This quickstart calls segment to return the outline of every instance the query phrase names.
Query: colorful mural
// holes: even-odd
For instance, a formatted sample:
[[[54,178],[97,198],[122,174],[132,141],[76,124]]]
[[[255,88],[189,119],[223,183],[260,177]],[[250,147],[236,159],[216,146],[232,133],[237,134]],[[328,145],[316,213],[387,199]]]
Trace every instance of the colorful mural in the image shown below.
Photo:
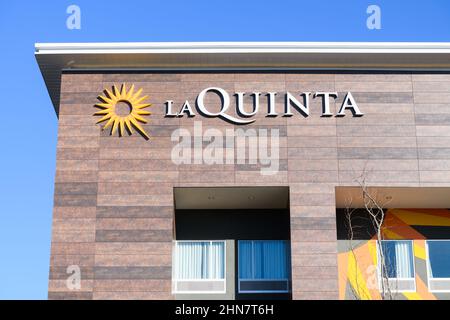
[[[352,214],[353,237],[349,237],[349,228],[348,217],[343,210],[338,210],[337,214],[338,236],[339,298],[344,299],[382,299],[378,287],[377,262],[377,236],[368,215],[361,209]],[[411,300],[420,299],[426,300],[443,299],[450,299],[450,293],[430,293],[427,287],[426,244],[426,239],[450,239],[450,210],[444,209],[387,209],[382,229],[383,240],[413,240],[414,263],[416,287],[416,292],[397,292],[392,294],[392,299],[407,299]]]

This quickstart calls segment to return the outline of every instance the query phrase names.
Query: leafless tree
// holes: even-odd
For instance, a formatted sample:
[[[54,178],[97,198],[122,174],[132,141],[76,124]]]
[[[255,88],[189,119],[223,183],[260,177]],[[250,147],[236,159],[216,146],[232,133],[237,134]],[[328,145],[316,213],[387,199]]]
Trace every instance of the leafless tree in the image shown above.
[[[356,209],[354,209],[350,202],[346,207],[345,215],[348,227],[347,228],[350,253],[357,266],[358,264],[358,258],[355,252],[354,240],[355,236],[355,231],[358,227],[353,222],[353,214]],[[359,277],[357,268],[354,268],[355,272],[353,276],[355,280],[355,287],[351,286],[350,287],[352,291],[353,297],[356,299],[362,299],[363,294],[360,289],[359,281]]]
[[[382,300],[391,300],[395,298],[392,286],[394,284],[389,279],[387,262],[384,250],[383,249],[382,242],[384,239],[384,234],[385,210],[387,203],[381,204],[375,195],[371,191],[367,183],[367,171],[364,169],[361,174],[355,180],[361,190],[364,210],[367,214],[376,234],[376,241],[378,249],[378,276],[382,279],[379,279],[380,293]],[[350,251],[357,265],[358,263],[354,245],[355,231],[362,226],[355,225],[352,218],[355,210],[351,204],[351,198],[350,201],[346,208],[346,218],[348,230],[348,236]],[[358,283],[359,279],[358,275],[355,273],[356,288],[351,288],[356,299],[361,299],[362,294]]]

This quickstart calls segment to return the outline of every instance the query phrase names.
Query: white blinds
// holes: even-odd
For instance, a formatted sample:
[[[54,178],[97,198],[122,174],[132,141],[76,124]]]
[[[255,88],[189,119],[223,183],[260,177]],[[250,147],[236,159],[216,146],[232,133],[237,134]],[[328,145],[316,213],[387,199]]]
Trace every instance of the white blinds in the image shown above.
[[[411,241],[407,240],[384,240],[381,244],[385,261],[386,270],[386,276],[389,278],[401,278],[405,279],[414,277],[412,245]],[[379,255],[379,260],[381,257]]]
[[[199,280],[204,279],[208,280],[217,279],[224,279],[225,259],[224,260],[225,243],[222,241],[177,241],[175,244],[175,262],[174,267],[175,271],[174,278],[180,280]]]
[[[411,247],[411,242],[407,241],[395,241],[395,243],[396,267],[397,278],[409,278],[413,277],[412,262],[411,250],[410,245]]]

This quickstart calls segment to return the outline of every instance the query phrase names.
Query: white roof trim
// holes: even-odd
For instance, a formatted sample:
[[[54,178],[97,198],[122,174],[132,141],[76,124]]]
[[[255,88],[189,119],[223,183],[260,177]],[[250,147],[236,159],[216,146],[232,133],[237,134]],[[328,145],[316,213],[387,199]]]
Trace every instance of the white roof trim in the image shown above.
[[[392,42],[155,42],[131,43],[35,43],[36,54],[106,54],[159,53],[450,53],[450,43]]]

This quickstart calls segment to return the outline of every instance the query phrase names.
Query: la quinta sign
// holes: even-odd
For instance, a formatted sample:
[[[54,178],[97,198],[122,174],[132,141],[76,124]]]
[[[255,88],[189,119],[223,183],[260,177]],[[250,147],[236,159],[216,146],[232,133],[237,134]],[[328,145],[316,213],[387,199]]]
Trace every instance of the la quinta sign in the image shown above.
[[[234,95],[236,99],[236,113],[239,117],[230,114],[231,99],[227,91],[218,87],[210,87],[203,90],[199,93],[195,102],[195,108],[198,114],[207,117],[217,117],[236,124],[248,124],[255,121],[254,117],[260,110],[260,102],[261,92],[254,92],[250,93],[240,92],[235,92]],[[322,99],[322,108],[321,117],[327,117],[335,116],[337,117],[344,117],[346,110],[351,111],[352,115],[356,117],[363,115],[350,91],[346,93],[338,112],[334,114],[331,109],[329,100],[338,98],[338,92],[303,92],[296,96],[288,92],[284,93],[285,100],[282,113],[278,111],[275,101],[278,92],[267,92],[267,106],[266,117],[274,117],[279,116],[290,117],[294,115],[293,109],[303,116],[308,117],[310,113],[310,99]],[[197,116],[191,103],[188,99],[178,108],[179,112],[175,111],[173,100],[166,100],[166,117],[182,117],[185,115],[192,117]],[[220,110],[215,112],[211,111],[211,106],[208,107],[205,97],[211,94],[215,94],[220,98],[221,102]],[[253,96],[253,102],[252,111],[246,111],[244,107],[244,98],[247,94]]]

